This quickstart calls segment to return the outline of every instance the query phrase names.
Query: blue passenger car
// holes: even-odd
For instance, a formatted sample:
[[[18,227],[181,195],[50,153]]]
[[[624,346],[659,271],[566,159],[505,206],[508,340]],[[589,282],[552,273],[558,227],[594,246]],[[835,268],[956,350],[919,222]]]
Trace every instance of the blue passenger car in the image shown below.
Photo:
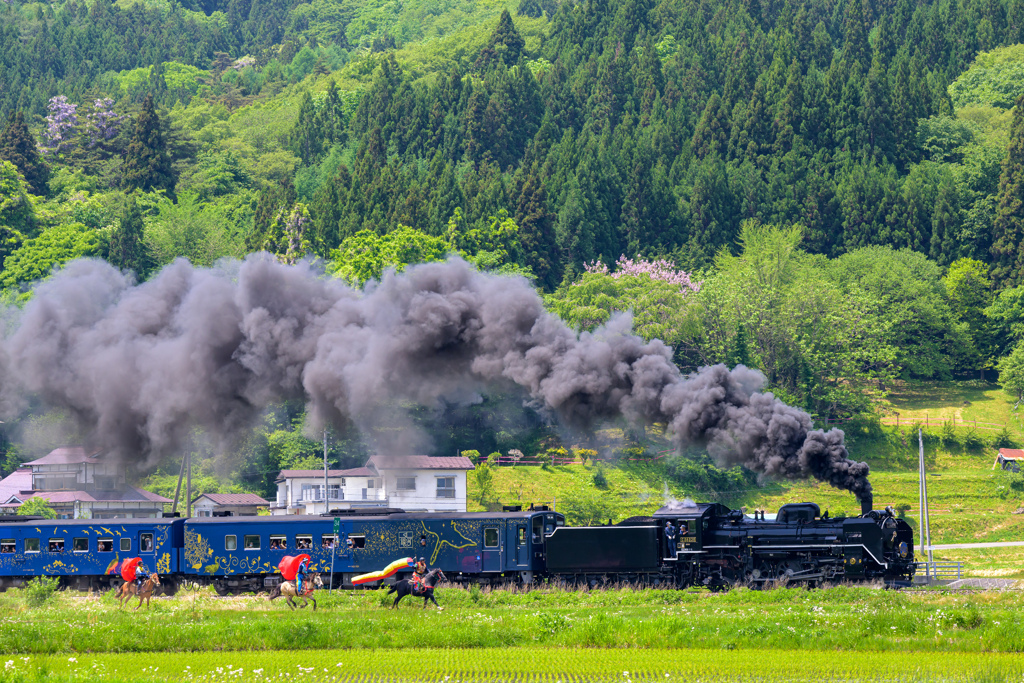
[[[562,514],[548,511],[492,513],[400,513],[385,515],[338,517],[338,537],[334,533],[335,518],[306,516],[193,518],[186,521],[180,563],[183,573],[203,582],[211,582],[220,594],[253,590],[275,583],[278,563],[285,555],[310,554],[313,570],[325,573],[324,580],[328,582],[333,558],[334,586],[350,586],[353,576],[379,570],[400,557],[424,557],[430,568],[441,568],[451,581],[498,581],[514,579],[529,583],[544,567],[544,538],[565,522]],[[400,573],[390,580],[403,578]]]
[[[52,520],[0,521],[0,589],[20,585],[34,576],[60,576],[62,586],[82,590],[103,590],[120,583],[120,563],[130,557],[141,557],[151,571],[168,576],[164,584],[164,592],[172,595],[176,587],[175,575],[180,571],[177,563],[185,519],[140,518],[103,520]]]

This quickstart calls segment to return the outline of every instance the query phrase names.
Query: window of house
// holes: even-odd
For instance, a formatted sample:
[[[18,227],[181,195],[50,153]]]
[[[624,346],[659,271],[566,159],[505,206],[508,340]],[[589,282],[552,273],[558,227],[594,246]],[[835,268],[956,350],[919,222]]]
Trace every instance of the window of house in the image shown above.
[[[244,550],[259,550],[261,545],[261,539],[259,535],[244,535]]]
[[[31,552],[38,553],[40,549],[39,544],[39,538],[28,538],[24,540],[25,552],[27,553]]]
[[[107,491],[116,489],[116,477],[112,476],[102,476],[96,475],[94,478],[94,484],[97,489]]]
[[[330,484],[328,487],[329,498],[332,500],[344,500],[343,492],[340,485],[334,484]]]
[[[154,551],[153,542],[153,533],[142,533],[140,536],[140,552],[147,553]]]
[[[321,534],[321,548],[326,549],[333,549],[336,545],[337,541],[337,537],[332,534]]]
[[[73,551],[77,553],[78,552],[87,552],[89,549],[89,545],[88,538],[83,537],[73,538]]]
[[[0,542],[0,554],[15,553],[16,544],[14,539],[2,539]]]
[[[416,477],[397,477],[396,489],[402,491],[408,491],[415,490],[416,486]]]
[[[484,528],[484,548],[498,548],[498,528]]]
[[[225,535],[225,551],[233,551],[237,549],[237,537],[234,535]]]
[[[131,552],[131,538],[120,538],[120,550],[123,552]]]
[[[113,539],[98,539],[98,552],[113,552]]]
[[[305,550],[312,549],[312,538],[313,538],[311,534],[300,534],[296,536],[296,548]]]
[[[455,498],[455,477],[437,477],[437,498]]]
[[[271,535],[269,549],[272,550],[283,550],[287,548],[287,539],[285,535]]]
[[[352,549],[360,549],[365,548],[365,535],[349,535],[347,539],[347,546]]]
[[[63,553],[64,549],[64,539],[60,538],[51,538],[48,543],[48,551],[52,553]]]

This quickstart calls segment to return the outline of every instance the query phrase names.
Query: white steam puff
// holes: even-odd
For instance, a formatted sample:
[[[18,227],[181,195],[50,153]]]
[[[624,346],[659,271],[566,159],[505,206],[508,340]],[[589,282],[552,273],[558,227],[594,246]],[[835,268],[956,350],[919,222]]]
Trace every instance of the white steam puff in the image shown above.
[[[410,402],[430,406],[445,401],[462,401],[489,387],[511,382],[523,388],[572,428],[586,430],[611,417],[667,425],[678,445],[703,444],[720,464],[739,464],[764,475],[789,478],[813,476],[863,497],[870,492],[867,465],[849,460],[841,431],[813,431],[810,416],[761,391],[765,377],[752,369],[715,366],[684,377],[671,361],[671,350],[659,341],[646,342],[630,333],[629,316],[618,316],[594,333],[576,333],[544,309],[540,297],[525,280],[484,274],[458,259],[412,267],[359,291],[323,276],[307,265],[284,266],[264,254],[206,270],[178,260],[140,286],[103,261],[79,259],[39,286],[29,304],[7,324],[10,331],[0,348],[0,410],[15,411],[21,397],[31,394],[74,415],[97,445],[127,457],[156,459],[177,449],[194,426],[228,443],[243,434],[268,404],[284,399],[303,399],[314,424],[353,425],[366,431],[386,420],[396,441],[378,444],[392,452],[409,452],[424,445],[424,437],[392,407]]]

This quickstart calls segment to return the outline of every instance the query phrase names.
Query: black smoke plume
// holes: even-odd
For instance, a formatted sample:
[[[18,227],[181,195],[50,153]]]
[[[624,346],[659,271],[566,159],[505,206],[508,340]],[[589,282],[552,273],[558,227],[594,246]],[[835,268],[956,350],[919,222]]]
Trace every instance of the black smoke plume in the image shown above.
[[[679,446],[703,443],[721,464],[738,464],[771,477],[797,478],[810,475],[863,497],[870,491],[867,465],[849,460],[841,430],[815,431],[809,415],[761,391],[765,377],[752,369],[715,366],[684,377],[671,361],[671,350],[659,341],[646,342],[630,333],[629,316],[619,316],[594,333],[576,333],[544,309],[540,298],[525,280],[482,274],[461,260],[415,266],[357,291],[304,265],[285,266],[263,254],[206,270],[178,260],[141,285],[100,260],[78,260],[38,286],[26,308],[7,321],[10,331],[0,349],[0,405],[14,411],[19,398],[30,394],[70,412],[90,435],[95,445],[128,457],[156,459],[177,449],[195,426],[227,441],[243,433],[268,404],[284,399],[303,399],[313,425],[355,426],[365,430],[383,419],[403,425],[401,412],[384,408],[410,402],[430,406],[445,401],[465,401],[495,385],[514,383],[571,428],[585,431],[605,420],[622,417],[638,423],[665,423]],[[378,445],[392,452],[411,452],[424,446],[423,436],[408,423],[388,432],[403,440]]]

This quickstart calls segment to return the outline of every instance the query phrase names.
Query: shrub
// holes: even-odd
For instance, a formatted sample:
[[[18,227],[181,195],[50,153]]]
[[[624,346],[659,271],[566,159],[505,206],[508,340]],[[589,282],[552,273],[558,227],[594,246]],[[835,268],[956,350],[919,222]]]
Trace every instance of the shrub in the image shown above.
[[[975,428],[971,427],[962,435],[962,444],[969,450],[976,451],[982,449],[985,445],[985,441]]]
[[[1005,425],[996,435],[993,440],[993,445],[997,448],[1012,448],[1016,446],[1016,443],[1013,437],[1008,430]]]
[[[478,450],[466,450],[461,452],[461,456],[468,458],[475,466],[479,463],[481,455]]]
[[[956,431],[952,420],[943,421],[941,431],[941,441],[944,446],[948,447],[957,444],[958,442]]]
[[[583,464],[586,465],[588,461],[595,461],[598,455],[596,449],[580,448],[578,449],[574,449],[574,455],[578,456]]]
[[[499,452],[493,452],[487,456],[487,464],[490,466],[496,466],[501,455]]]
[[[22,590],[25,598],[29,605],[35,607],[41,606],[51,599],[54,595],[59,585],[59,579],[55,577],[40,576],[28,582]]]
[[[601,489],[607,489],[609,484],[605,471],[603,466],[599,464],[592,477],[594,486]]]

